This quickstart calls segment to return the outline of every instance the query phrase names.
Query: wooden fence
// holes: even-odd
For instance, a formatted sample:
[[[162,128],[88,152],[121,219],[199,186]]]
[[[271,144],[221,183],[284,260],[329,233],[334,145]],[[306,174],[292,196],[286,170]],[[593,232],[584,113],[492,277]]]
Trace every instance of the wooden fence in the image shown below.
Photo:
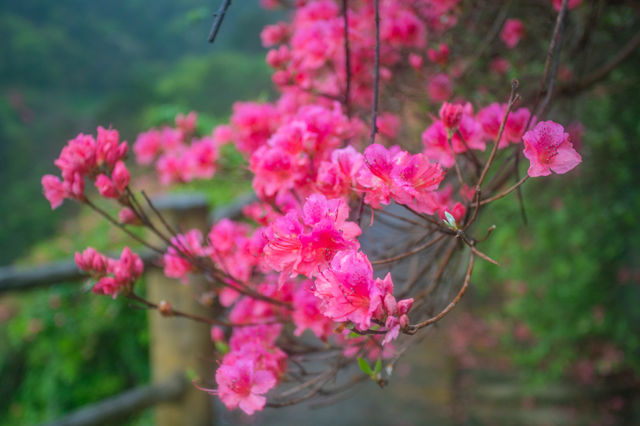
[[[205,379],[212,369],[205,357],[213,352],[208,326],[181,318],[163,317],[156,311],[149,311],[150,340],[151,384],[126,391],[118,395],[84,407],[49,424],[54,426],[69,425],[88,425],[112,423],[151,406],[155,407],[155,424],[162,426],[172,426],[177,424],[210,425],[214,423],[211,396],[194,388],[186,378],[186,371],[193,371]],[[241,196],[235,203],[210,211],[203,195],[193,193],[163,196],[154,199],[154,204],[171,224],[180,229],[198,228],[205,232],[210,223],[223,217],[238,218],[244,205],[254,198]],[[48,264],[26,267],[0,267],[0,294],[40,289],[48,286],[82,280],[85,276],[72,259]],[[148,298],[155,301],[169,300],[174,308],[205,315],[210,315],[197,301],[192,287],[168,278],[157,268],[145,268]],[[157,261],[157,254],[143,250],[139,255],[147,267]]]

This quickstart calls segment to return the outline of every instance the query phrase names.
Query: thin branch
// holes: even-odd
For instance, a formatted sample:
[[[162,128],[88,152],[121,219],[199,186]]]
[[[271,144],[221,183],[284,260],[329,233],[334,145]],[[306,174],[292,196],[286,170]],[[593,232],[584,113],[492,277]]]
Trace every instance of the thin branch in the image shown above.
[[[563,0],[560,11],[557,16],[555,25],[551,40],[547,51],[544,71],[541,80],[539,89],[525,129],[528,130],[538,109],[542,96],[546,94],[545,87],[547,86],[547,82],[551,69],[554,56],[559,53],[559,49],[556,49],[561,33],[564,28],[564,24],[563,23],[567,12],[568,0]]]
[[[152,250],[160,254],[164,254],[164,251],[161,249],[152,245],[140,237],[139,237],[133,233],[103,210],[93,203],[87,198],[82,201],[95,211],[105,218],[112,224],[123,231],[129,236],[138,242],[142,244]]]
[[[344,33],[344,44],[345,66],[345,83],[344,104],[347,116],[350,117],[351,115],[350,94],[351,90],[351,65],[349,36],[348,9],[348,0],[342,0],[342,9]]]
[[[433,317],[414,325],[410,325],[403,331],[407,334],[415,334],[420,329],[435,323],[448,314],[456,305],[461,299],[468,288],[474,265],[474,255],[473,251],[470,255],[470,259],[462,287],[451,303],[437,315]]]
[[[511,91],[506,109],[499,130],[498,135],[494,143],[492,150],[483,170],[475,186],[477,191],[479,191],[483,182],[494,159],[498,149],[498,147],[504,131],[508,117],[515,103],[519,98],[516,92],[519,85],[518,80],[512,80],[511,85]]]
[[[485,205],[504,197],[513,191],[519,188],[522,184],[528,180],[529,177],[530,176],[526,175],[522,178],[515,184],[498,194],[489,198],[480,201],[480,205]]]
[[[159,308],[159,305],[148,300],[132,292],[125,295],[130,299],[140,303],[148,308],[158,310],[163,316],[172,317],[180,317],[189,319],[198,322],[214,325],[224,326],[232,328],[233,327],[238,327],[262,325],[279,323],[282,321],[275,321],[277,320],[263,322],[241,323],[234,323],[201,316],[188,313],[170,308],[166,313]]]
[[[431,240],[422,245],[415,248],[414,249],[393,257],[371,261],[371,265],[378,265],[390,263],[400,260],[418,253],[432,246],[442,240],[445,236],[447,235],[443,234],[438,237]]]
[[[507,1],[502,7],[495,18],[491,28],[487,33],[481,44],[475,51],[475,55],[469,60],[465,64],[460,74],[460,77],[464,76],[471,67],[485,52],[490,46],[493,40],[498,36],[507,16],[511,1]]]
[[[559,93],[563,95],[571,95],[586,89],[599,82],[607,78],[610,73],[640,47],[640,31],[638,31],[612,59],[606,64],[600,68],[592,72],[580,81],[575,83],[564,86],[559,89]]]
[[[144,190],[141,192],[146,202],[151,209],[159,219],[164,226],[171,235],[173,237],[177,237],[178,233],[166,220],[165,218],[159,211],[155,206]]]
[[[218,11],[215,15],[215,18],[210,31],[208,39],[208,43],[214,43],[215,39],[223,21],[227,11],[231,4],[231,0],[223,0],[223,1]]]
[[[371,125],[369,145],[373,144],[375,140],[375,136],[378,130],[377,125],[378,104],[379,90],[379,75],[380,53],[380,25],[379,4],[379,0],[374,0],[375,14],[375,35],[376,39],[375,44],[375,56],[373,98],[371,116]]]

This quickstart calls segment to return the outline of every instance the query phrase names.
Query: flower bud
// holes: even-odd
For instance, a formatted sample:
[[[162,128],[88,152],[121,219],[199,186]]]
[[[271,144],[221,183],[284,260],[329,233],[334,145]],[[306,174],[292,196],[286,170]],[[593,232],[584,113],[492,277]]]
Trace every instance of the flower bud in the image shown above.
[[[122,208],[118,214],[118,219],[120,223],[125,224],[139,224],[140,222],[137,216],[131,208],[125,207],[123,208]]]
[[[122,193],[125,189],[129,183],[130,179],[130,174],[126,167],[122,161],[118,161],[115,165],[112,173],[112,177],[113,183],[118,193]]]
[[[409,319],[407,315],[406,314],[402,314],[399,319],[399,323],[401,328],[406,328],[409,323]]]
[[[116,188],[110,179],[104,174],[100,174],[95,181],[95,185],[101,195],[106,198],[118,198],[118,192]]]
[[[213,326],[212,328],[211,326],[211,338],[213,342],[215,342],[224,341],[225,337],[225,335],[221,327],[217,326]]]
[[[395,298],[391,293],[387,293],[384,298],[384,306],[386,311],[388,315],[395,315],[397,307],[397,303]]]
[[[458,127],[462,118],[463,111],[463,107],[458,104],[452,104],[444,102],[439,112],[439,116],[443,124],[447,130],[451,131],[455,131]]]
[[[162,316],[169,316],[173,315],[173,313],[171,305],[168,301],[164,300],[161,300],[158,304],[158,310]]]
[[[397,311],[399,315],[403,315],[408,313],[412,307],[414,302],[414,301],[414,298],[404,299],[400,301],[398,301],[397,306]]]

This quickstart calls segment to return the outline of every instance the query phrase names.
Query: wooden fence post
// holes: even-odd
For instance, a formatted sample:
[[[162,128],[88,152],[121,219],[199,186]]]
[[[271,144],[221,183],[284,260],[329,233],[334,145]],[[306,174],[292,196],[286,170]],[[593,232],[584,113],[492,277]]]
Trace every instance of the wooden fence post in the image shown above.
[[[179,371],[186,372],[194,371],[204,384],[210,384],[213,380],[212,372],[214,368],[212,361],[213,347],[210,337],[210,326],[182,318],[160,316],[159,312],[154,310],[149,312],[151,369],[153,382],[157,383],[167,379]],[[158,404],[155,409],[155,424],[159,426],[172,426],[184,424],[199,426],[208,426],[214,424],[212,397],[207,393],[192,387],[178,400]],[[170,302],[173,308],[206,317],[211,314],[196,301],[197,292],[193,290],[207,284],[199,280],[199,276],[190,277],[190,285],[185,285],[178,280],[167,278],[160,269],[152,268],[147,274],[147,294],[149,299],[156,302],[163,300]],[[155,206],[172,226],[185,232],[191,229],[200,229],[206,236],[208,209],[205,198],[198,194],[179,194],[160,197],[154,199]]]

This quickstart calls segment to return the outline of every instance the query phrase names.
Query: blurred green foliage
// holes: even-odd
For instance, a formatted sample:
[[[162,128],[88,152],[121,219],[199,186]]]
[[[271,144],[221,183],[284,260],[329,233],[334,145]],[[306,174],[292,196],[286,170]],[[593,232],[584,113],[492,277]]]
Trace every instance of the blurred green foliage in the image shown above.
[[[52,162],[66,141],[81,132],[94,134],[97,125],[114,126],[125,140],[134,140],[137,133],[163,121],[172,120],[176,112],[199,111],[201,124],[211,126],[228,115],[235,100],[267,97],[273,92],[258,33],[265,24],[277,18],[278,14],[265,14],[255,0],[237,3],[225,19],[224,28],[213,47],[206,42],[212,13],[201,0],[157,1],[151,5],[146,1],[117,0],[106,2],[28,0],[9,3],[0,8],[0,175],[0,181],[10,183],[0,195],[0,206],[6,226],[0,227],[0,241],[12,241],[12,245],[0,243],[0,265],[18,259],[33,243],[54,232],[57,221],[75,209],[65,205],[63,212],[52,213],[41,193],[40,179],[43,174],[57,172]]]
[[[40,179],[43,174],[58,172],[52,162],[68,139],[80,132],[95,133],[96,125],[114,126],[125,140],[134,141],[138,132],[172,122],[176,114],[197,110],[199,133],[208,133],[214,125],[227,119],[233,101],[270,97],[273,91],[259,38],[261,28],[279,15],[265,13],[253,1],[235,3],[214,46],[206,43],[213,6],[200,0],[159,1],[117,0],[106,2],[28,0],[6,4],[0,10],[0,150],[0,181],[8,183],[0,196],[0,208],[5,226],[0,226],[0,265],[14,261],[31,265],[62,258],[89,245],[111,254],[132,242],[90,212],[68,202],[53,213],[41,193]],[[52,420],[72,410],[149,381],[147,311],[131,307],[128,301],[96,296],[80,283],[67,283],[32,292],[0,296],[0,425],[32,424]],[[250,188],[241,156],[229,146],[222,153],[224,164],[216,184],[202,182],[190,184],[189,188],[205,192],[213,205],[223,204]],[[130,420],[134,424],[150,424],[151,418],[148,412]],[[72,225],[61,221],[73,215]]]
[[[514,332],[503,339],[511,356],[535,384],[573,372],[580,361],[589,361],[594,377],[602,379],[630,372],[640,373],[640,242],[640,222],[637,217],[640,207],[640,168],[637,163],[640,156],[640,149],[635,141],[640,140],[640,106],[637,102],[638,78],[630,85],[629,78],[640,64],[636,57],[613,74],[608,83],[567,103],[559,103],[556,113],[579,119],[586,126],[581,151],[583,163],[569,175],[529,180],[522,191],[530,224],[523,226],[515,193],[491,206],[491,214],[478,229],[496,224],[497,229],[489,240],[481,245],[483,251],[501,260],[500,268],[481,262],[475,281],[488,301],[504,297],[500,310],[490,316],[512,327],[523,324],[532,334],[531,338],[519,339]]]

